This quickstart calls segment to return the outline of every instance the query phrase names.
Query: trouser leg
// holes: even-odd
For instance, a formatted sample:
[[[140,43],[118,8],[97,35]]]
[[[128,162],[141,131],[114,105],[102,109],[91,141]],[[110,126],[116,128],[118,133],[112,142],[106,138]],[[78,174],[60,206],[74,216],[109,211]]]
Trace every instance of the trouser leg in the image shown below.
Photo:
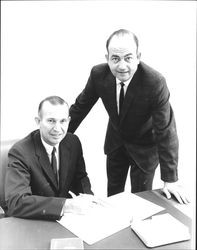
[[[127,177],[129,166],[129,161],[124,147],[121,147],[119,148],[108,155],[107,156],[107,171],[108,183],[107,192],[108,196],[110,196],[124,191],[126,179]]]
[[[154,168],[150,174],[150,172],[148,173],[144,171],[134,163],[131,165],[130,172],[131,188],[131,192],[134,193],[148,190],[152,190],[153,179],[155,174],[155,170]]]

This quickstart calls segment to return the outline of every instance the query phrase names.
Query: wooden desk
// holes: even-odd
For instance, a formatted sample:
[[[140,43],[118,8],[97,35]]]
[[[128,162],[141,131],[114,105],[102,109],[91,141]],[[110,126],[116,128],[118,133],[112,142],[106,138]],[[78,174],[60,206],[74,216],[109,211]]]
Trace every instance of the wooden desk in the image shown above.
[[[56,222],[36,220],[32,220],[22,219],[10,217],[11,218],[6,218],[0,219],[0,250],[50,250],[50,240],[53,238],[57,238],[76,237],[71,232]],[[128,227],[111,236],[104,239],[92,245],[87,245],[84,241],[84,248],[87,249],[147,249],[147,248],[131,229],[132,228]],[[191,232],[192,225],[192,220],[174,207],[175,201],[171,200],[167,200],[162,194],[161,190],[156,190],[152,191],[141,192],[137,194],[137,195],[165,208],[167,209],[161,212],[162,213],[168,212],[169,213],[186,225],[189,226]],[[192,240],[163,246],[153,249],[182,249],[192,249],[191,241]]]

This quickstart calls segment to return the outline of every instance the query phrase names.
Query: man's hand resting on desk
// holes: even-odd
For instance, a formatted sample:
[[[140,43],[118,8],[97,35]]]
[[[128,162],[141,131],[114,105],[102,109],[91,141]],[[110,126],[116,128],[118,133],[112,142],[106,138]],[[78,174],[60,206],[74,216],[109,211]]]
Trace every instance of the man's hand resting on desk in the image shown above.
[[[79,195],[74,197],[70,199],[66,199],[66,201],[63,208],[63,213],[68,213],[83,214],[87,214],[90,209],[94,207],[96,203],[97,205],[99,201],[98,202],[96,198],[94,195],[86,194],[81,194]]]
[[[177,199],[179,203],[184,204],[186,204],[190,202],[188,198],[185,193],[184,189],[179,185],[178,184],[177,182],[170,183],[166,182],[164,182],[164,186],[162,190],[165,194],[168,200],[169,199],[171,198],[171,194],[173,194],[176,199]]]

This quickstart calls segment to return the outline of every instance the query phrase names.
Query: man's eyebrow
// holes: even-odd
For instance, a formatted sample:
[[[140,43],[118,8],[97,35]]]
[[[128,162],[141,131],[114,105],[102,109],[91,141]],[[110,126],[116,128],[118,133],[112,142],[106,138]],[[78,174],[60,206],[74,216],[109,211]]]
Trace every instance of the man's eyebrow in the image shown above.
[[[129,53],[124,56],[124,57],[131,56],[133,56],[133,53]]]
[[[118,58],[121,56],[114,54],[110,56],[112,57],[110,58],[115,58],[113,57]],[[133,53],[129,53],[125,55],[124,56],[124,57],[133,56]]]
[[[114,54],[110,57],[120,57],[118,55]]]

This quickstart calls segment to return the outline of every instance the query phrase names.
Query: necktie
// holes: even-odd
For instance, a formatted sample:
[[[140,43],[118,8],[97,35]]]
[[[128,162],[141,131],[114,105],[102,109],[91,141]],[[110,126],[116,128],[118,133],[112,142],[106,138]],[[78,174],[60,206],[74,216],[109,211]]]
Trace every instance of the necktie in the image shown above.
[[[57,169],[57,161],[55,153],[56,152],[56,148],[54,147],[53,146],[51,161],[51,165],[56,178],[57,184],[58,182],[58,177],[57,174],[58,176]]]
[[[121,114],[121,112],[124,99],[124,85],[126,85],[122,82],[120,82],[121,87],[119,99],[119,117]]]

